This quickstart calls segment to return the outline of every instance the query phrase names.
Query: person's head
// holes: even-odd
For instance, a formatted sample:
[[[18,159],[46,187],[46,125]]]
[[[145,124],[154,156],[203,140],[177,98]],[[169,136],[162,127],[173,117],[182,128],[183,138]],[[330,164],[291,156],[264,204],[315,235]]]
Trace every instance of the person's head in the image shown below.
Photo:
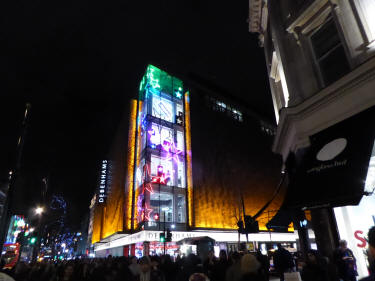
[[[240,262],[241,258],[241,257],[240,253],[236,252],[232,253],[231,257],[233,262],[236,263]]]
[[[153,268],[157,268],[161,263],[161,259],[157,256],[152,256],[150,260],[151,260],[151,265]]]
[[[215,257],[214,252],[215,251],[210,250],[208,253],[208,258],[211,259]]]
[[[315,250],[309,250],[307,253],[307,259],[309,260],[306,260],[310,263],[316,264],[318,259],[318,252]]]
[[[67,277],[71,277],[73,275],[74,269],[73,264],[67,264],[65,267],[64,272],[64,276]]]
[[[339,246],[340,248],[345,250],[346,248],[347,250],[347,241],[345,240],[340,240],[339,242]]]
[[[282,249],[283,247],[280,242],[279,244],[278,242],[277,247],[278,249]]]
[[[135,256],[131,257],[131,264],[137,264],[137,258],[138,257]]]
[[[260,267],[260,263],[259,263],[254,255],[250,254],[245,254],[241,259],[241,270],[242,274],[252,273],[256,273]]]
[[[145,273],[151,270],[151,262],[148,256],[146,256],[142,257],[139,261],[140,267],[141,267],[141,271]]]
[[[208,277],[205,274],[201,273],[194,273],[189,277],[189,281],[209,281]]]
[[[227,254],[225,250],[220,250],[219,257],[220,260],[227,260]]]
[[[374,226],[370,228],[368,234],[368,242],[369,246],[368,251],[369,249],[369,254],[373,260],[374,258],[375,260],[375,226]]]

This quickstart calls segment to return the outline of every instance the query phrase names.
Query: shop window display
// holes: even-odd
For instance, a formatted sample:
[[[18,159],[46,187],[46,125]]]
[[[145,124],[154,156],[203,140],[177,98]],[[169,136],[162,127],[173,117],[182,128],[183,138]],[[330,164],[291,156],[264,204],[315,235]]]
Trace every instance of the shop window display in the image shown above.
[[[152,155],[151,158],[151,174],[152,178],[151,182],[154,183],[164,184],[165,185],[172,186],[174,181],[174,173],[172,159],[164,159],[158,156]]]
[[[169,193],[154,193],[150,195],[150,205],[154,212],[160,214],[160,219],[159,217],[160,222],[173,222],[173,210],[174,212],[173,203],[173,195]]]
[[[165,98],[154,95],[152,99],[152,115],[155,117],[160,118],[169,122],[173,122],[173,105],[171,101],[166,99]]]

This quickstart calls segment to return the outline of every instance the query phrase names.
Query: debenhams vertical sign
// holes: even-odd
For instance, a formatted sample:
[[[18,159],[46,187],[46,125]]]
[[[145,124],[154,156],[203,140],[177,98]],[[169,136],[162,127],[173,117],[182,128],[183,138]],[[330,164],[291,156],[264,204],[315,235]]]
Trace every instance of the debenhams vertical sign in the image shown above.
[[[108,171],[108,162],[107,160],[103,160],[101,165],[99,183],[99,187],[98,202],[100,203],[104,203],[105,201],[107,185]]]

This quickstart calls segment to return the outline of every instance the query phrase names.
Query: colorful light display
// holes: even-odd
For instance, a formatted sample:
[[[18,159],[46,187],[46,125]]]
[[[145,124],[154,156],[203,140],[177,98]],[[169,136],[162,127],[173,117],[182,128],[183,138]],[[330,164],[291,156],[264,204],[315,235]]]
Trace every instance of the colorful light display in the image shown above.
[[[138,185],[137,190],[138,195],[136,205],[138,222],[156,221],[151,214],[163,212],[168,213],[166,219],[174,221],[179,217],[184,219],[185,216],[178,215],[171,202],[177,200],[177,193],[173,194],[165,187],[181,188],[185,188],[185,141],[183,87],[182,81],[173,77],[153,66],[149,65],[140,85],[140,99],[144,105],[139,107],[138,118],[140,125],[140,135],[138,139],[140,152],[139,153],[140,157],[137,164],[137,181]],[[185,208],[181,201],[181,197],[178,197],[180,209]],[[160,199],[161,193],[163,198],[170,198],[164,201]],[[183,222],[181,218],[179,222]]]
[[[10,222],[6,239],[6,243],[16,243],[18,236],[21,233],[23,233],[28,230],[28,224],[26,224],[26,223],[23,216],[15,215],[14,214],[11,218]]]

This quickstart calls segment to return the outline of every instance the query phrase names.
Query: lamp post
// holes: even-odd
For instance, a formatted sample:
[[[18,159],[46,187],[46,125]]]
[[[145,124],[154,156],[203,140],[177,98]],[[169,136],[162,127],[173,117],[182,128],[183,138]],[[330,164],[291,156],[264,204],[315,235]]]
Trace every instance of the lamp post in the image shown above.
[[[35,213],[38,217],[38,225],[37,227],[38,231],[36,245],[33,250],[32,261],[35,262],[38,254],[39,254],[40,246],[41,231],[42,231],[41,227],[42,223],[42,215],[44,211],[44,208],[40,206],[39,206],[35,209]]]

